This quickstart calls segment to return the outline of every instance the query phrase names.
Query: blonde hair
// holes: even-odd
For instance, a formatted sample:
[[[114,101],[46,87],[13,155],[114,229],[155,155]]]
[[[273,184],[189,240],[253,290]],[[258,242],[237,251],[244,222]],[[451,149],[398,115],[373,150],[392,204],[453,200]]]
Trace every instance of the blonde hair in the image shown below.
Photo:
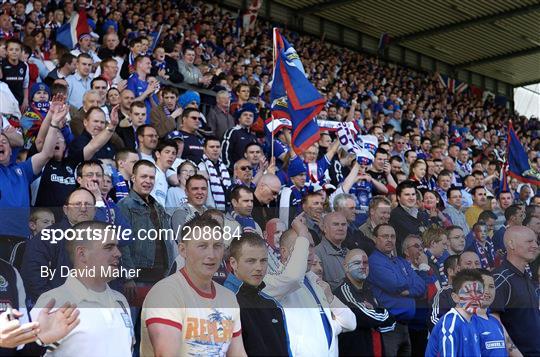
[[[436,243],[441,241],[442,240],[442,236],[446,236],[447,234],[446,230],[440,227],[436,226],[432,226],[422,233],[422,240],[425,248],[429,248],[430,247],[432,243]]]

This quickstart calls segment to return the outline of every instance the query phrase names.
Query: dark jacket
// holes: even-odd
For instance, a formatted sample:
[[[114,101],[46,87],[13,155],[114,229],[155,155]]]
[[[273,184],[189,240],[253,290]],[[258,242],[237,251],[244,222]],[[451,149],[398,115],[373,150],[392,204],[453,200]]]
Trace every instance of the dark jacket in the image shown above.
[[[223,161],[231,172],[234,164],[240,159],[244,157],[244,152],[246,145],[253,142],[257,142],[256,136],[249,130],[238,125],[232,128],[231,128],[225,132],[222,145],[222,157]]]
[[[136,144],[137,140],[136,133],[133,127],[132,126],[124,127],[117,126],[115,135],[116,134],[121,139],[123,143],[125,148],[131,149],[133,150],[137,150],[137,146]]]
[[[65,249],[65,240],[62,239],[55,243],[50,240],[45,240],[39,235],[32,238],[27,241],[22,265],[21,274],[25,287],[27,298],[32,305],[36,302],[40,295],[63,284],[66,278],[61,276],[62,266],[72,267],[72,264]],[[65,217],[62,221],[49,227],[49,230],[56,229],[65,230],[72,227]],[[55,269],[55,275],[51,278],[42,276],[41,271],[42,267],[47,267],[50,269]]]
[[[285,314],[281,306],[278,302],[268,295],[262,292],[265,284],[255,287],[245,284],[233,274],[229,274],[223,285],[235,293],[240,309],[241,318],[243,343],[248,356],[288,356],[292,355],[289,346],[289,341],[285,318]]]
[[[391,212],[389,223],[394,227],[396,234],[396,248],[399,255],[402,255],[401,249],[403,240],[410,234],[415,234],[419,235],[430,224],[421,218],[423,218],[419,211],[418,218],[412,216],[399,204],[398,207],[394,208]]]
[[[92,136],[85,129],[82,134],[74,139],[69,146],[69,150],[70,156],[76,155],[77,151],[83,151],[85,146],[89,144],[92,139]],[[114,159],[116,152],[116,150],[110,139],[108,142],[97,151],[91,159]]]
[[[164,65],[163,67],[156,65],[155,61],[152,62],[152,67],[150,75],[154,76],[158,76],[158,71],[162,68],[164,68],[166,73],[169,77],[169,81],[176,83],[180,83],[184,81],[184,77],[179,71],[177,61],[168,56],[165,56]]]
[[[379,306],[372,293],[370,288],[365,283],[362,289],[357,289],[348,278],[333,292],[335,296],[352,310],[356,318],[357,328],[353,331],[339,334],[339,356],[380,356],[384,355],[381,332],[379,328],[385,331],[384,327],[390,327],[389,332],[394,326],[395,320],[386,309]]]
[[[430,320],[428,324],[430,332],[437,323],[438,323],[439,319],[443,316],[454,307],[455,307],[455,303],[451,297],[452,291],[452,286],[448,285],[437,292],[433,299],[431,303]]]

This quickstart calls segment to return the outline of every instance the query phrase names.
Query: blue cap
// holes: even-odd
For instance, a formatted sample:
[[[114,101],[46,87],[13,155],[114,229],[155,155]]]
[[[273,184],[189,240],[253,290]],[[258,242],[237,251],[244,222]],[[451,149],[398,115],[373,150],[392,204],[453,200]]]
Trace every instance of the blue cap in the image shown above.
[[[256,105],[252,103],[246,102],[248,103],[244,103],[240,108],[236,110],[235,115],[234,115],[236,120],[238,120],[242,114],[242,113],[247,112],[252,112],[254,116],[255,120],[258,116],[258,113]]]
[[[44,83],[34,83],[31,88],[29,93],[30,97],[29,96],[30,101],[32,101],[35,94],[39,91],[46,91],[50,97],[51,94],[50,91],[49,87]]]
[[[298,156],[289,163],[288,170],[288,174],[289,178],[297,176],[302,174],[306,175],[306,168],[304,162]]]
[[[171,131],[167,136],[167,139],[172,140],[179,140],[184,141],[184,140],[183,136],[181,132],[177,130],[173,130],[175,131]]]

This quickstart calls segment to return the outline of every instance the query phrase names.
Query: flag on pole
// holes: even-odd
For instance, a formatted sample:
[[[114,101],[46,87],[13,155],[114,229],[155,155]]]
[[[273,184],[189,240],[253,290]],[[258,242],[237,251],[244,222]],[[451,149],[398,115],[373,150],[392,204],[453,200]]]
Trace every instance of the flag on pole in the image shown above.
[[[275,27],[274,32],[274,69],[272,86],[271,91],[271,107],[274,111],[279,103],[287,102],[286,112],[290,118],[292,125],[292,146],[294,151],[299,154],[308,148],[319,139],[319,128],[314,118],[322,110],[325,101],[322,96],[306,77],[304,69],[297,53]],[[281,107],[280,110],[285,108]]]
[[[511,120],[509,123],[509,129],[507,141],[507,164],[508,166],[507,175],[513,177],[522,182],[540,186],[540,178],[538,177],[539,173],[531,169],[527,154],[515,132]]]
[[[63,45],[69,49],[73,49],[78,42],[79,36],[85,33],[90,33],[91,31],[88,23],[88,19],[85,10],[80,10],[79,12],[73,15],[69,22],[59,27],[56,32],[56,41]]]
[[[507,162],[504,162],[501,168],[500,178],[501,177],[499,184],[499,188],[498,192],[499,194],[502,192],[510,192],[508,183],[507,172],[507,166],[508,168]]]
[[[159,29],[158,34],[153,37],[151,46],[148,52],[151,53],[153,53],[159,42],[159,39],[162,33],[163,28],[163,24],[162,24]]]

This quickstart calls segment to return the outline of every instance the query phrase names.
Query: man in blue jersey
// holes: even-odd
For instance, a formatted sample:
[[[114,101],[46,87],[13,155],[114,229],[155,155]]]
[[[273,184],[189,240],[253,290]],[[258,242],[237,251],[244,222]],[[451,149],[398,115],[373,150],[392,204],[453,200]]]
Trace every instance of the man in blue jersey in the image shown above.
[[[463,270],[455,275],[453,282],[453,287],[452,298],[457,305],[442,317],[434,328],[429,338],[425,356],[437,356],[441,357],[452,356],[481,356],[481,351],[479,341],[479,337],[474,324],[471,321],[472,316],[476,313],[481,306],[483,294],[483,282],[481,274],[477,271],[473,270]]]

